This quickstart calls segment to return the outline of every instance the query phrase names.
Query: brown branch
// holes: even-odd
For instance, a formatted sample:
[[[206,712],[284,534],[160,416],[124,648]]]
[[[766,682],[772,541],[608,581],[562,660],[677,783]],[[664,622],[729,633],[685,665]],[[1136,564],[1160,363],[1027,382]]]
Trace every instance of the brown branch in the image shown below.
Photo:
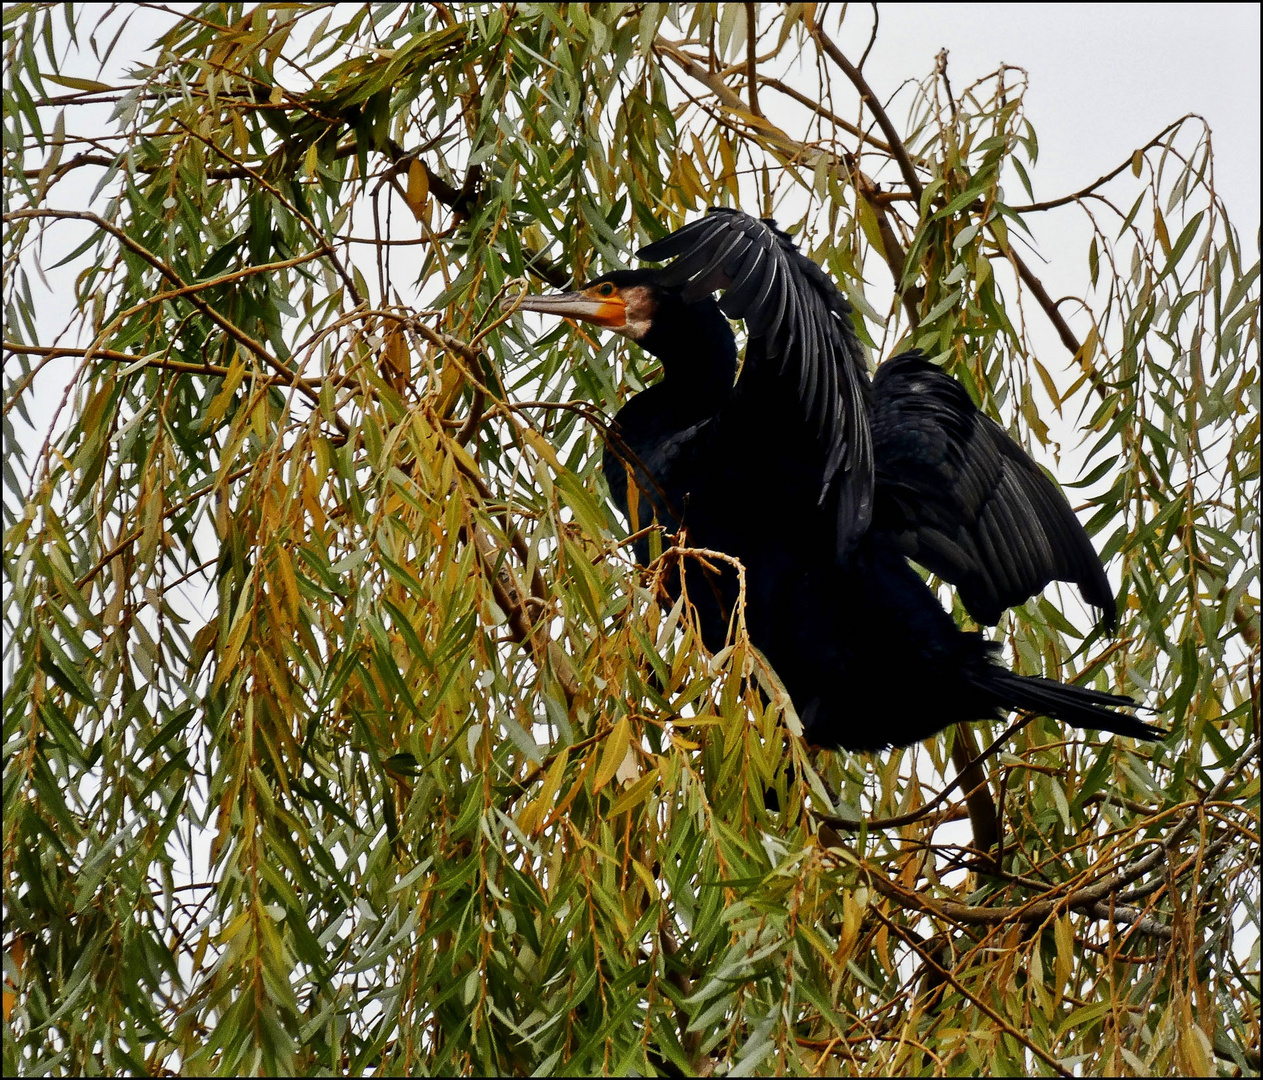
[[[1237,631],[1248,646],[1253,647],[1258,645],[1260,637],[1258,618],[1249,610],[1244,597],[1235,606],[1232,613],[1233,621]],[[1226,600],[1228,591],[1227,582],[1220,587],[1217,595],[1219,602]]]
[[[1147,954],[1134,954],[1119,952],[1112,943],[1108,945],[1101,945],[1076,936],[1075,941],[1078,946],[1088,951],[1107,958],[1114,962],[1133,964],[1149,964],[1158,962],[1164,957],[1159,945],[1159,951]]]
[[[994,851],[1000,841],[999,820],[996,802],[989,789],[988,777],[981,767],[981,759],[970,727],[962,723],[956,726],[951,754],[954,765],[964,785],[966,804],[968,808],[975,848],[982,853],[979,857],[980,869],[992,874],[999,868]]]
[[[257,460],[236,470],[224,477],[213,480],[162,511],[161,520],[165,520],[197,499],[210,492],[221,483],[227,484],[243,476],[250,471],[258,464]],[[95,563],[93,567],[75,582],[76,589],[81,589],[107,565],[143,535],[143,530],[138,529],[122,539]]]
[[[235,158],[211,139],[176,117],[175,122],[207,148],[221,156],[235,167],[244,169],[250,178],[284,205],[288,211],[304,224],[317,244],[316,254],[327,259],[339,276],[356,306],[366,306],[366,300],[361,296],[352,276],[339,258],[333,246],[316,225],[298,206],[265,178],[261,173]]]
[[[507,814],[509,809],[520,795],[527,794],[531,785],[544,776],[548,769],[561,754],[584,749],[606,738],[613,730],[614,724],[610,723],[599,727],[594,734],[582,740],[562,746],[542,758],[541,762],[520,781],[513,777],[508,779],[518,790],[508,795],[500,808]]]
[[[815,20],[814,14],[805,14],[808,30],[819,46],[842,70],[860,93],[862,101],[872,114],[888,140],[892,153],[909,190],[919,199],[922,192],[922,186],[897,130],[859,69],[851,64]]]
[[[1012,923],[1039,924],[1064,911],[1077,910],[1102,920],[1111,920],[1134,926],[1137,931],[1167,940],[1172,936],[1171,928],[1146,916],[1138,909],[1120,905],[1110,906],[1094,895],[1099,887],[1094,886],[1060,898],[1033,900],[1021,905],[992,906],[972,905],[929,897],[918,891],[903,888],[883,873],[871,871],[869,879],[876,891],[904,907],[909,907],[956,924],[993,926]]]
[[[470,527],[473,541],[484,575],[490,583],[497,603],[506,614],[514,642],[536,645],[537,661],[542,663],[546,650],[537,640],[536,627],[528,611],[524,592],[502,551],[486,533],[475,524]]]
[[[892,273],[897,291],[912,329],[918,324],[920,316],[918,308],[924,291],[916,286],[903,287],[907,261],[907,253],[895,232],[889,216],[878,184],[859,169],[855,162],[852,169],[857,191],[873,209],[882,243],[884,259]]]
[[[901,827],[923,819],[945,800],[949,794],[968,779],[969,766],[977,766],[994,754],[1008,739],[1013,733],[1029,721],[1025,718],[1021,718],[1012,724],[982,752],[968,762],[965,768],[957,767],[957,774],[931,801],[911,813],[885,819],[878,819],[863,823],[851,822],[836,818],[819,815],[819,819],[837,830],[854,832],[864,828],[871,830]]]
[[[1249,1067],[1257,1072],[1263,1062],[1263,1057],[1260,1053],[1260,1049],[1256,1047],[1235,1047]],[[1214,1050],[1215,1056],[1221,1059],[1236,1064],[1236,1060],[1230,1052],[1226,1034],[1218,1034],[1215,1039]],[[1225,1040],[1221,1045],[1220,1039]]]
[[[1242,754],[1236,765],[1226,771],[1218,783],[1192,806],[1155,851],[1126,868],[1063,896],[1034,901],[1018,906],[986,907],[930,898],[918,892],[903,889],[878,870],[870,870],[870,880],[878,892],[899,903],[912,906],[926,913],[958,923],[993,925],[1011,922],[1039,923],[1061,911],[1080,910],[1100,919],[1112,919],[1130,924],[1139,932],[1164,939],[1171,938],[1171,927],[1150,918],[1137,909],[1104,903],[1115,893],[1166,862],[1180,841],[1198,818],[1205,806],[1218,800],[1234,777],[1249,763],[1254,761],[1262,744],[1257,738]]]
[[[468,416],[455,436],[456,442],[463,446],[467,446],[484,419],[484,408],[486,397],[484,390],[480,387],[475,387],[473,398],[471,402]]]
[[[540,663],[548,657],[569,706],[578,694],[578,680],[569,658],[558,643],[548,638],[544,627],[530,612],[531,605],[545,611],[549,600],[549,592],[538,565],[532,566],[530,551],[520,532],[509,524],[506,514],[502,523],[508,542],[524,568],[532,568],[529,593],[521,587],[512,573],[498,558],[499,550],[481,528],[472,526],[474,540],[484,571],[491,582],[497,600],[509,619],[511,633],[518,642],[532,641]],[[480,364],[479,353],[460,340],[432,329],[416,319],[404,319],[407,325],[433,344],[450,351],[475,368]],[[492,493],[483,478],[463,454],[451,454],[455,467],[472,482],[483,502],[494,502]],[[495,397],[466,367],[464,376],[485,396]],[[545,630],[542,642],[537,636]]]
[[[1013,212],[1018,214],[1055,208],[1078,201],[1086,197],[1133,165],[1135,151],[1123,163],[1084,188],[1072,194],[1048,201],[1019,206],[1009,207]],[[1196,114],[1188,114],[1168,126],[1142,147],[1138,148],[1141,153],[1160,145],[1164,137],[1181,126]]]
[[[1004,256],[1010,260],[1021,281],[1027,286],[1056,331],[1062,343],[1070,352],[1083,373],[1099,396],[1104,400],[1109,392],[1104,379],[1083,353],[1082,345],[1059,310],[1058,301],[1053,300],[1041,282],[1008,242],[998,236],[993,221],[987,223],[988,230],[992,235]]]
[[[1063,344],[1071,353],[1079,354],[1083,346],[1061,314],[1057,305],[1039,280],[1010,245],[1007,253],[1013,263],[1021,279],[1027,286],[1043,309],[1056,330]],[[1104,394],[1105,390],[1098,373],[1088,372],[1089,378],[1099,393]]]
[[[680,994],[682,999],[688,998],[693,992],[693,980],[685,970],[679,955],[681,950],[666,920],[668,916],[664,905],[659,927],[659,937],[663,951],[668,961],[675,966],[675,970],[668,971],[667,978]],[[686,1010],[682,1007],[677,1007],[677,1016],[680,1033],[681,1048],[685,1051],[688,1062],[692,1065],[700,1047],[704,1033],[700,1030],[692,1032],[688,1030],[690,1019]]]
[[[782,93],[808,108],[822,118],[882,152],[894,155],[891,147],[886,143],[874,137],[858,126],[838,116],[819,102],[814,101],[806,95],[777,79],[764,76],[760,80],[763,84]],[[897,197],[893,195],[885,195],[886,200]]]
[[[878,34],[879,29],[880,13],[878,4],[875,1],[870,4],[873,10],[874,22],[868,43],[856,67],[862,70],[872,49],[875,44]]]
[[[111,350],[26,345],[18,342],[3,341],[0,346],[6,353],[42,356],[46,361],[62,357],[91,358],[112,361],[126,365],[142,362],[148,367],[153,367],[185,373],[222,377],[227,375],[227,369],[207,363],[201,365],[180,361],[143,357]],[[8,411],[43,367],[39,365],[14,387],[8,401],[4,405],[4,412]]]
[[[116,315],[111,321],[110,326],[118,324],[149,307],[207,289],[241,280],[253,276],[294,267],[321,257],[322,252],[316,251],[285,260],[248,266],[205,281],[198,282],[156,294]],[[188,372],[227,375],[227,369],[208,364],[200,365],[177,361],[154,361],[148,362],[153,366]],[[102,350],[90,349],[83,350],[63,349],[62,354],[94,357],[106,355]],[[110,358],[122,358],[127,354],[115,353]],[[306,380],[299,378],[298,382],[311,386]],[[294,383],[294,379],[286,379],[286,384]],[[132,361],[139,361],[142,357],[132,357]],[[35,351],[29,347],[25,351]]]
[[[948,50],[943,47],[935,57],[935,72],[942,78],[949,102],[951,116],[953,123],[957,120],[958,108],[952,90],[947,72],[948,62]]]
[[[67,161],[55,167],[48,175],[45,193],[57,182],[68,173],[79,167],[87,165],[94,165],[108,168],[113,165],[115,161],[103,155],[89,151],[82,151]],[[30,169],[23,172],[24,179],[36,179],[42,174],[42,169]]]
[[[746,119],[760,136],[766,140],[769,146],[789,156],[791,160],[802,160],[812,148],[794,139],[780,128],[761,116],[752,117],[742,99],[714,73],[707,70],[677,44],[659,36],[655,38],[654,51],[669,58],[690,77],[706,86],[727,111],[737,113]]]
[[[748,2],[744,4],[747,28],[747,81],[750,104],[750,111],[756,116],[762,117],[763,114],[758,102],[757,91],[758,80],[756,46],[756,4]]]

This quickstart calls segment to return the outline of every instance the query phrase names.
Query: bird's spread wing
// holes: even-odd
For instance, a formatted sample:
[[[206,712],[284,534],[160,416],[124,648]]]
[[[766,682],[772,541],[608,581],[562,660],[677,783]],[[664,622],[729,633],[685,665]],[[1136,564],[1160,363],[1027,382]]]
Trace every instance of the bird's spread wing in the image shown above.
[[[867,414],[868,374],[850,320],[850,306],[824,271],[796,249],[790,237],[773,224],[727,208],[713,208],[707,215],[639,251],[640,258],[657,261],[675,259],[659,278],[663,285],[680,286],[687,302],[721,290],[720,308],[727,316],[744,320],[750,337],[738,390],[769,376],[795,381],[802,426],[812,433],[820,449],[821,475],[819,503],[837,508],[837,550],[842,554],[868,528],[872,510],[873,454]]]
[[[916,353],[905,353],[882,364],[874,375],[872,421],[876,475],[874,528],[892,536],[903,553],[956,586],[967,610],[982,623],[995,625],[1004,609],[1026,600],[1054,579],[1074,582],[1089,602],[1104,609],[1104,620],[1111,628],[1115,620],[1114,598],[1100,561],[1086,533],[1058,488],[997,424],[978,410],[962,386]]]

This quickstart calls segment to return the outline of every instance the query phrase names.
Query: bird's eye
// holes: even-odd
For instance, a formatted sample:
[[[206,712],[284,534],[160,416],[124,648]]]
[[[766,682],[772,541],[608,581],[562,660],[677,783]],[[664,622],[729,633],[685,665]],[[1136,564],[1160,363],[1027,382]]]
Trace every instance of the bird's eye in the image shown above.
[[[608,282],[598,286],[598,294],[605,297],[613,296],[615,290],[613,284]]]

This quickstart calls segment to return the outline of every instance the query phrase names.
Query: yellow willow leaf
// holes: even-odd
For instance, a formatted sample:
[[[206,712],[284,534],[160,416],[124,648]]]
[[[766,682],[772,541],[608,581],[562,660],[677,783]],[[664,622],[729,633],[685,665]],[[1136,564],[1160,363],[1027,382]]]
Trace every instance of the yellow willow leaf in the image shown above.
[[[409,167],[406,200],[416,219],[421,220],[424,205],[428,195],[428,176],[424,164],[418,159],[414,159]]]
[[[291,556],[289,550],[282,545],[278,545],[276,552],[276,566],[284,591],[291,619],[296,621],[301,601]]]
[[[217,672],[215,684],[217,686],[228,680],[235,672],[236,662],[248,631],[253,621],[253,590],[255,570],[253,567],[245,582],[229,633],[223,649],[217,659]]]
[[[249,147],[249,133],[240,115],[234,111],[231,115],[234,147],[240,153],[244,153]]]
[[[222,384],[219,392],[212,401],[207,411],[202,430],[207,430],[216,426],[222,417],[243,379],[246,371],[241,355],[237,353]]]
[[[1165,255],[1169,257],[1171,252],[1171,243],[1165,221],[1160,209],[1155,206],[1154,211],[1154,225],[1157,238],[1162,249]]]
[[[541,828],[545,828],[564,816],[582,788],[584,783],[584,776],[582,773],[576,780],[568,792],[557,805],[548,819]]]
[[[248,909],[240,912],[219,935],[218,943],[222,945],[228,943],[247,927],[253,913]]]
[[[1068,914],[1061,916],[1056,922],[1054,930],[1056,945],[1055,976],[1055,998],[1054,1007],[1059,1006],[1071,977],[1074,965],[1074,934]]]
[[[449,361],[442,367],[437,394],[437,411],[440,415],[447,416],[455,406],[456,400],[466,384],[465,370],[453,361]],[[429,425],[419,416],[414,422],[416,430],[424,436]]]
[[[556,757],[549,767],[539,797],[540,802],[546,804],[551,802],[560,788],[568,758],[568,749],[563,749]]]
[[[631,867],[644,885],[649,894],[652,901],[657,903],[662,898],[656,882],[650,871],[636,859],[631,859]]]
[[[1047,394],[1055,407],[1060,410],[1062,401],[1052,376],[1038,359],[1032,358],[1035,369]]]
[[[848,890],[843,894],[843,922],[838,944],[834,957],[839,966],[843,966],[850,958],[858,939],[862,925],[863,909],[856,901],[852,892]]]
[[[607,738],[593,782],[593,795],[598,794],[605,785],[612,779],[625,758],[630,741],[630,724],[625,716],[616,723],[611,733]]]
[[[857,199],[856,211],[861,228],[870,245],[878,252],[885,251],[884,244],[876,214],[871,204],[865,198]]]
[[[398,393],[403,393],[410,381],[412,376],[410,354],[402,333],[397,328],[388,332],[380,354],[379,371],[383,379]],[[401,437],[403,433],[402,429],[397,429],[391,440]]]
[[[678,158],[679,176],[682,190],[692,199],[706,201],[706,189],[696,166],[691,157],[686,154]]]
[[[1188,1067],[1190,1075],[1214,1076],[1212,1069],[1213,1061],[1213,1050],[1210,1040],[1205,1033],[1196,1023],[1181,1030],[1179,1038],[1181,1047],[1188,1062]]]
[[[541,808],[539,800],[534,800],[522,809],[516,819],[518,828],[528,837],[535,835],[539,830],[539,816]]]
[[[709,186],[714,187],[714,176],[709,165],[707,151],[696,133],[691,133],[695,164],[700,166],[700,170],[704,172]]]
[[[163,494],[160,489],[146,493],[141,511],[141,537],[138,549],[138,556],[143,564],[151,564],[163,531]]]
[[[266,650],[260,649],[255,651],[255,659],[263,666],[267,681],[274,693],[276,701],[285,715],[295,715],[296,711],[293,700],[289,692],[287,673],[283,667],[278,667],[269,656]]]
[[[609,811],[609,817],[611,818],[625,811],[629,811],[640,805],[648,796],[657,784],[659,775],[656,769],[652,769],[648,773],[633,784],[614,802]]]
[[[468,475],[475,476],[481,475],[481,470],[468,451],[454,439],[447,439],[444,444],[450,455],[458,459],[463,465]],[[450,478],[444,475],[443,483],[445,491]]]
[[[109,84],[97,81],[58,74],[40,73],[43,79],[72,89],[87,92],[104,92],[117,89]]]
[[[519,827],[528,835],[537,834],[542,828],[542,820],[549,809],[560,787],[568,758],[568,750],[563,750],[557,756],[547,770],[543,786],[538,797],[529,804],[518,818]]]
[[[529,428],[523,428],[522,433],[523,438],[536,452],[539,456],[557,472],[561,472],[563,468],[552,445],[542,436],[537,432]]]
[[[718,141],[718,145],[722,164],[722,172],[719,178],[728,192],[735,199],[738,195],[736,155],[731,142],[725,135],[721,134]]]

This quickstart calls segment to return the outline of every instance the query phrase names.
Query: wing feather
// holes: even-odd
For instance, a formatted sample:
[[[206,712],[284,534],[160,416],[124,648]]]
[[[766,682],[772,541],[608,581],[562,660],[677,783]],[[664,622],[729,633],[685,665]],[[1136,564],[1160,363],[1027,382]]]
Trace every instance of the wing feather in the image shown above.
[[[1112,628],[1115,618],[1113,595],[1095,549],[1061,492],[1005,432],[976,408],[962,386],[914,352],[884,362],[874,378],[872,416],[876,477],[874,527],[890,534],[904,553],[957,587],[967,610],[981,622],[994,625],[1005,608],[1021,603],[1055,579],[1076,583],[1087,601],[1104,609],[1103,621]]]
[[[688,301],[719,290],[721,310],[730,317],[745,320],[750,342],[737,393],[769,377],[783,376],[796,392],[802,430],[810,432],[818,448],[821,470],[820,505],[832,504],[836,517],[835,544],[841,555],[868,529],[872,511],[873,453],[868,417],[869,376],[850,318],[850,306],[824,271],[796,249],[791,238],[768,219],[760,220],[727,208],[713,208],[707,215],[639,251],[640,258],[656,261],[675,260],[661,272],[663,285],[679,285]]]

